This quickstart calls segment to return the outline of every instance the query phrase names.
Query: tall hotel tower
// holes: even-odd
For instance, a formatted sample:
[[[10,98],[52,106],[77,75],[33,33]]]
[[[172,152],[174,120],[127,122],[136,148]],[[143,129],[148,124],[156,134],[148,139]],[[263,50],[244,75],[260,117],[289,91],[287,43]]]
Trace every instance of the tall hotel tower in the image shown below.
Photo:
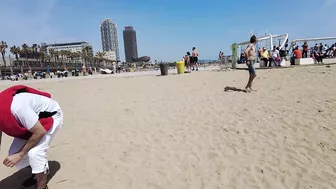
[[[136,32],[133,28],[132,26],[126,26],[123,32],[124,44],[125,54],[126,62],[132,62],[132,58],[138,58],[137,40],[136,36]]]
[[[117,25],[114,23],[113,23],[111,19],[105,19],[101,24],[100,28],[101,32],[102,47],[103,51],[113,51],[115,52],[117,61],[120,61],[119,50],[118,42]]]

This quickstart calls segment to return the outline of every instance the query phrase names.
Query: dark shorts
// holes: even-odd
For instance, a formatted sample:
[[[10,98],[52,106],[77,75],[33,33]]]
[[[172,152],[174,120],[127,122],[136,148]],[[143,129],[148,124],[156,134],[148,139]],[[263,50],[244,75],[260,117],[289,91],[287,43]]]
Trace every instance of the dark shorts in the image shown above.
[[[248,60],[248,65],[247,63],[248,69],[250,74],[256,74],[256,69],[255,71],[254,65],[255,61],[252,60]]]
[[[190,63],[197,63],[198,61],[198,57],[191,57],[190,59]]]
[[[194,57],[194,63],[198,63],[198,57]]]

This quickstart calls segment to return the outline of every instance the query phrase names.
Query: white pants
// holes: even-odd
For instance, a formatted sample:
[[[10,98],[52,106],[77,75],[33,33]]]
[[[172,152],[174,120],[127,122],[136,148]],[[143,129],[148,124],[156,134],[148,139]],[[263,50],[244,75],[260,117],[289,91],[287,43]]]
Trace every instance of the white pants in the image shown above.
[[[49,148],[51,142],[54,136],[57,132],[62,126],[63,122],[63,114],[61,110],[59,110],[53,117],[53,125],[52,127],[36,146],[31,149],[17,164],[16,166],[18,169],[22,169],[29,166],[32,168],[32,174],[36,174],[44,172],[46,173],[49,169],[47,157],[47,152]],[[14,138],[13,142],[9,150],[9,155],[12,155],[16,153],[23,148],[23,147],[27,142],[27,140],[25,140],[18,138]]]

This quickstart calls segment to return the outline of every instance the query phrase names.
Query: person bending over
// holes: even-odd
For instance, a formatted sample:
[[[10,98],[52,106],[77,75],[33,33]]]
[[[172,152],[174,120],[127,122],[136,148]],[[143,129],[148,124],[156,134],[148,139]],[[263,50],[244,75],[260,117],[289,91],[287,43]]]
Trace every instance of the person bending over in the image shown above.
[[[22,85],[19,85],[8,88],[0,93],[0,146],[2,132],[14,138],[9,150],[9,155],[4,159],[3,164],[7,167],[12,167],[16,166],[19,169],[30,167],[32,171],[32,176],[21,184],[23,188],[30,187],[36,184],[38,189],[47,189],[47,176],[49,169],[47,157],[47,153],[52,139],[63,123],[63,116],[62,111],[58,103],[52,99],[50,94]]]

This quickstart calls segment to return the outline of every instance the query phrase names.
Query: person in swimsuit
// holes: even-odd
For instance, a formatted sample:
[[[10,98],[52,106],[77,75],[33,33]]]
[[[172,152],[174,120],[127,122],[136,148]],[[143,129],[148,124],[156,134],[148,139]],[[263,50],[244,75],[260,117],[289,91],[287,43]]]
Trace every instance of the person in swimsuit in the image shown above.
[[[198,71],[198,52],[194,46],[192,49],[192,61],[191,61],[193,68],[193,72],[195,69],[195,64],[196,66],[196,71]]]
[[[187,69],[189,73],[191,72],[190,57],[191,56],[190,52],[186,52],[188,53],[184,56],[184,62]]]
[[[254,67],[254,65],[256,58],[256,52],[255,45],[257,41],[256,37],[254,34],[250,39],[250,43],[248,47],[247,47],[245,51],[245,55],[247,58],[246,65],[248,66],[249,74],[249,78],[246,86],[245,89],[248,93],[251,89],[252,91],[252,83],[256,76],[256,71]]]

